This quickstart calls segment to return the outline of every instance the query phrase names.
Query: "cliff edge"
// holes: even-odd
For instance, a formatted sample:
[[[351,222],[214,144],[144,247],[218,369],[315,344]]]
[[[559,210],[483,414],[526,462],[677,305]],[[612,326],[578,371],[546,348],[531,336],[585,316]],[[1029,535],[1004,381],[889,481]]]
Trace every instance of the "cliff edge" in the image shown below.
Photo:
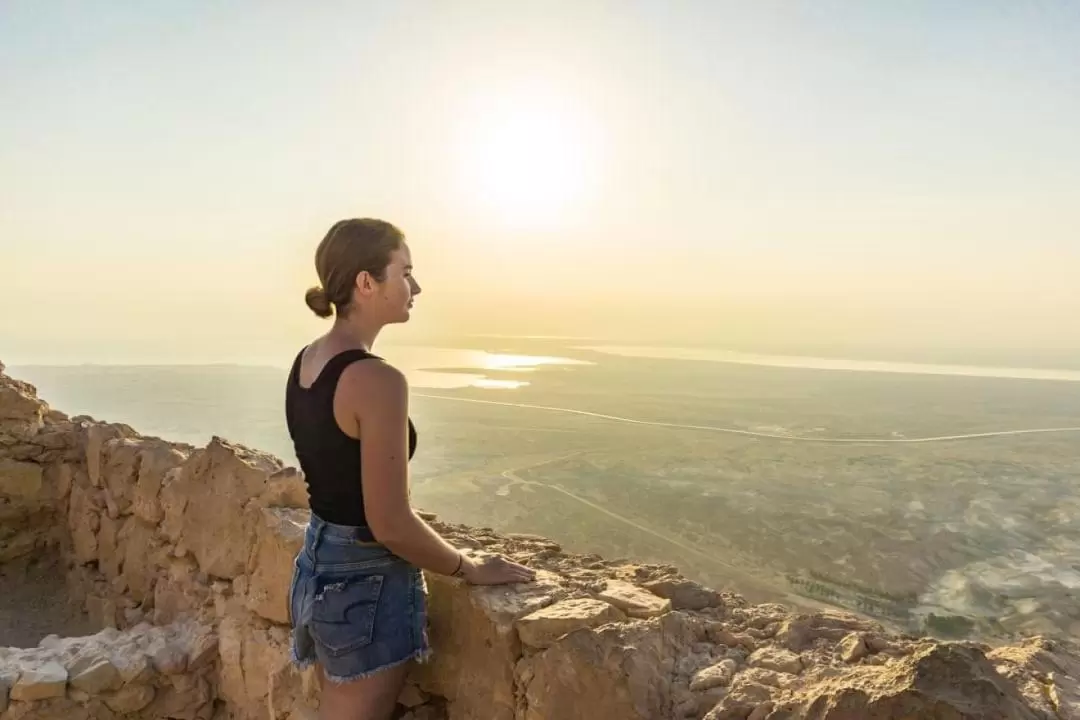
[[[38,398],[33,386],[8,377],[0,364],[0,561],[10,579],[27,563],[56,557],[71,602],[88,614],[97,634],[77,637],[47,636],[35,648],[0,647],[0,720],[220,719],[314,719],[315,677],[288,664],[287,590],[308,515],[301,476],[272,456],[215,438],[203,449],[143,436],[128,426],[63,415]],[[1080,719],[1080,647],[1039,637],[1001,646],[894,635],[869,620],[841,612],[795,613],[780,605],[751,605],[737,595],[718,593],[684,578],[671,566],[620,563],[566,553],[552,540],[433,521],[434,526],[459,546],[505,554],[538,570],[537,583],[511,587],[475,588],[445,577],[428,576],[433,661],[415,669],[399,700],[398,717],[410,720],[665,720],[669,719],[748,720],[962,720]]]

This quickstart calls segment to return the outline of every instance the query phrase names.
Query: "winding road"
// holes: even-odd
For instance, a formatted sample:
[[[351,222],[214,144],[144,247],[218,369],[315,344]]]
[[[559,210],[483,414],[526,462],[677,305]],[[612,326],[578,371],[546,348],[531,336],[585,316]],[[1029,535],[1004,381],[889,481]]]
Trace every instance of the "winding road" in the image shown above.
[[[627,424],[714,432],[793,442],[834,444],[917,444],[1036,434],[1080,432],[1080,426],[1007,430],[913,438],[849,438],[800,436],[761,432],[726,427],[675,423],[642,420],[569,408],[466,398],[413,392],[414,397],[457,402],[520,408],[583,416]]]

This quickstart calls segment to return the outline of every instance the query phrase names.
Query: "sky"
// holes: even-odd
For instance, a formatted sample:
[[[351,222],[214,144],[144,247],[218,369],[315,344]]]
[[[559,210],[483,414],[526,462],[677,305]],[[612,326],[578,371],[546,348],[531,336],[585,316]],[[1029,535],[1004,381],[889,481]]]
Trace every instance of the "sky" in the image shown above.
[[[606,2],[203,2],[105,3],[5,0],[0,7],[0,355],[5,363],[255,362],[287,365],[300,345],[325,328],[302,303],[303,290],[315,283],[313,249],[339,217],[382,216],[406,232],[423,290],[410,325],[386,331],[391,343],[462,334],[556,334],[645,343],[705,344],[728,349],[877,354],[1011,354],[1010,362],[1080,362],[1080,3],[1033,0]]]

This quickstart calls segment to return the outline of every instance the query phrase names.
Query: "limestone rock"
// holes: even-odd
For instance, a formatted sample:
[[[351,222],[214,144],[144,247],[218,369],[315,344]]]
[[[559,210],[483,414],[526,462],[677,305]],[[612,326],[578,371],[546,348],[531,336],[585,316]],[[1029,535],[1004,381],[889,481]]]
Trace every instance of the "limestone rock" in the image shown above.
[[[211,602],[211,590],[209,584],[201,576],[198,567],[193,558],[165,558],[163,572],[156,580],[153,591],[153,620],[157,625],[172,622],[185,615],[192,613],[197,613]]]
[[[153,701],[155,694],[155,688],[149,685],[137,684],[129,684],[112,694],[104,697],[104,702],[107,707],[117,713],[124,714],[129,714],[137,712],[145,708]]]
[[[100,507],[93,499],[99,491],[76,483],[71,489],[68,512],[68,524],[71,534],[73,552],[77,562],[85,564],[96,560],[98,556],[98,533],[100,529]]]
[[[119,646],[110,656],[110,660],[117,668],[124,684],[134,684],[147,683],[153,679],[154,671],[149,658],[141,652],[134,652],[131,646]]]
[[[775,691],[769,687],[758,682],[750,676],[738,675],[733,682],[728,693],[721,700],[719,704],[706,714],[704,720],[743,720],[763,706],[770,702]]]
[[[701,631],[683,614],[676,612],[646,621],[635,621],[576,631],[562,637],[547,649],[520,661],[517,673],[525,695],[518,716],[519,720],[592,720],[596,718],[617,718],[621,720],[650,720],[668,717],[672,707],[671,670],[677,658],[687,653]]]
[[[162,481],[162,487],[158,494],[163,517],[159,530],[162,537],[174,544],[180,542],[183,528],[183,516],[188,500],[186,492],[188,486],[184,466],[170,469],[165,475]]]
[[[885,667],[859,666],[838,674],[816,673],[817,678],[803,678],[803,688],[767,715],[768,720],[810,717],[826,720],[892,720],[896,718],[924,718],[928,720],[1048,720],[1047,715],[1033,711],[1016,687],[1004,680],[980,649],[957,644],[933,644]]]
[[[696,692],[704,691],[715,687],[728,685],[734,676],[737,666],[735,661],[728,658],[697,672],[692,679],[689,690]]]
[[[35,701],[64,696],[69,675],[62,665],[54,661],[50,661],[38,666],[24,669],[10,691],[10,699],[18,701]]]
[[[244,612],[242,608],[237,608],[235,613],[227,615],[219,625],[219,651],[221,660],[220,695],[239,711],[241,717],[258,717],[259,708],[266,708],[275,679],[289,673],[288,633],[286,629],[271,625],[257,616]]]
[[[707,624],[708,637],[712,642],[721,644],[730,647],[741,647],[752,653],[757,647],[757,641],[747,633],[743,632],[733,632],[726,623],[720,622],[716,622]]]
[[[163,675],[179,675],[187,669],[188,658],[183,649],[168,641],[161,640],[148,649],[148,654],[154,669]]]
[[[854,663],[865,657],[870,653],[870,649],[862,634],[858,633],[850,633],[842,639],[838,646],[837,651],[844,662],[850,663]]]
[[[14,667],[5,667],[0,663],[0,714],[8,708],[8,699],[11,695],[11,691],[18,679],[19,673]],[[4,656],[0,653],[0,662]]]
[[[622,611],[631,618],[645,619],[662,615],[670,611],[672,607],[671,600],[661,598],[630,583],[619,580],[609,580],[603,590],[598,594],[598,598],[609,603]]]
[[[189,633],[187,642],[188,666],[189,671],[199,670],[211,664],[218,654],[219,641],[216,632],[211,628],[199,626]]]
[[[93,487],[103,487],[102,466],[103,459],[102,454],[105,444],[112,440],[131,436],[122,425],[98,423],[94,422],[87,425],[85,446],[86,456],[86,465],[89,481]]]
[[[46,501],[42,467],[38,463],[17,461],[5,458],[0,458],[0,497],[5,497],[16,503],[40,503]]]
[[[118,536],[122,525],[122,521],[106,513],[100,516],[100,524],[97,539],[99,568],[108,580],[113,580],[120,575],[123,559],[122,549],[118,546]]]
[[[76,470],[70,463],[62,462],[52,462],[43,468],[43,485],[49,504],[58,505],[67,498],[73,483]]]
[[[417,680],[421,689],[447,699],[455,709],[455,717],[491,720],[513,720],[515,713],[514,667],[521,654],[521,647],[514,621],[564,598],[567,592],[556,576],[539,570],[535,582],[511,586],[471,587],[459,580],[433,574],[426,575],[430,589],[428,613],[430,641],[438,650],[430,662],[417,668]]]
[[[561,601],[541,609],[524,617],[517,621],[517,627],[522,643],[528,646],[540,649],[548,647],[560,637],[570,632],[583,628],[590,628],[625,619],[625,615],[615,607],[603,601],[589,598],[580,598]]]
[[[101,474],[107,502],[111,506],[110,513],[114,518],[131,513],[131,503],[137,480],[139,456],[148,441],[141,438],[114,438],[104,442],[101,453]]]
[[[668,599],[672,602],[672,609],[679,610],[702,610],[706,608],[722,606],[723,602],[720,595],[715,591],[689,580],[681,578],[674,579],[662,579],[644,584],[645,589],[660,597]]]
[[[274,473],[269,477],[266,491],[260,500],[263,506],[302,509],[309,509],[308,491],[302,474],[296,468],[288,467]]]
[[[173,483],[180,483],[187,498],[183,513],[181,542],[193,553],[201,570],[214,577],[232,579],[244,573],[255,534],[257,517],[244,511],[249,501],[261,495],[266,489],[269,475],[280,469],[280,462],[268,455],[231,444],[215,437],[207,447],[194,453],[184,465],[182,476]]]
[[[11,689],[18,679],[19,673],[13,669],[6,669],[0,666],[0,713],[3,713],[8,707]]]
[[[1080,656],[1076,645],[1066,646],[1061,643],[1038,636],[1024,640],[1016,645],[999,647],[987,652],[987,657],[994,665],[999,674],[1014,683],[1030,705],[1052,716],[1056,713],[1063,720],[1080,720]]]
[[[86,596],[85,603],[85,608],[93,625],[97,627],[108,628],[117,628],[117,608],[116,604],[113,600],[96,595],[91,594]]]
[[[17,438],[31,437],[44,426],[44,416],[47,411],[47,405],[36,397],[36,392],[32,385],[14,379],[2,374],[2,368],[0,368],[0,435],[7,435]]]
[[[20,529],[12,533],[4,532],[5,537],[0,536],[0,564],[31,554],[47,537],[34,530],[26,529]]]
[[[135,515],[147,523],[155,525],[161,522],[164,516],[160,500],[160,492],[167,473],[171,470],[180,466],[186,458],[186,454],[176,447],[162,441],[145,442],[138,457],[137,478],[132,497],[132,509]]]
[[[749,665],[779,672],[798,675],[802,670],[803,664],[801,658],[787,649],[772,647],[764,647],[752,652],[747,661]]]
[[[191,720],[208,717],[213,708],[214,693],[210,683],[204,676],[184,674],[186,675],[170,676],[167,683],[158,685],[152,702],[144,709],[142,716],[150,718],[166,718],[180,720]]]
[[[162,560],[160,553],[162,545],[156,534],[155,529],[137,517],[131,517],[125,523],[118,540],[123,552],[122,569],[122,576],[131,598],[140,604],[152,595],[153,587],[156,579],[158,562]]]
[[[285,508],[272,507],[259,510],[260,517],[256,541],[249,566],[250,578],[248,588],[247,605],[250,610],[269,620],[284,624],[289,620],[288,594],[294,567],[294,559],[302,547],[309,515],[308,511]]]
[[[809,646],[814,640],[822,638],[835,642],[842,640],[850,631],[875,631],[880,629],[874,624],[850,614],[830,611],[817,612],[819,613],[794,615],[784,620],[775,636],[776,640],[792,651],[799,652]]]
[[[397,700],[397,704],[407,708],[413,708],[425,703],[429,696],[412,683],[406,683],[403,688]]]
[[[72,687],[92,695],[96,695],[117,688],[121,682],[120,674],[116,667],[112,664],[107,656],[99,652],[90,651],[76,657],[68,669],[70,678],[69,682]]]

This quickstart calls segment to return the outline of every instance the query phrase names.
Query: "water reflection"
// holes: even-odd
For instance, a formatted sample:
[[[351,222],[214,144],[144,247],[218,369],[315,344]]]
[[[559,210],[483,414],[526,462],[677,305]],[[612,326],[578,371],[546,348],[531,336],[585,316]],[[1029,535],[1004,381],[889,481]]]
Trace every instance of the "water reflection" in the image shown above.
[[[965,365],[863,360],[843,358],[830,358],[788,355],[760,354],[701,348],[603,346],[582,346],[575,349],[633,358],[689,360],[764,366],[770,367],[891,373],[940,375],[1016,379],[1032,379],[1080,382],[1080,370],[975,366]]]
[[[593,365],[591,362],[563,357],[491,352],[480,350],[418,346],[380,347],[380,354],[404,372],[413,387],[432,389],[478,388],[500,390],[518,389],[529,385],[529,381],[490,376],[482,370],[494,373],[531,373],[542,367],[558,366]]]

